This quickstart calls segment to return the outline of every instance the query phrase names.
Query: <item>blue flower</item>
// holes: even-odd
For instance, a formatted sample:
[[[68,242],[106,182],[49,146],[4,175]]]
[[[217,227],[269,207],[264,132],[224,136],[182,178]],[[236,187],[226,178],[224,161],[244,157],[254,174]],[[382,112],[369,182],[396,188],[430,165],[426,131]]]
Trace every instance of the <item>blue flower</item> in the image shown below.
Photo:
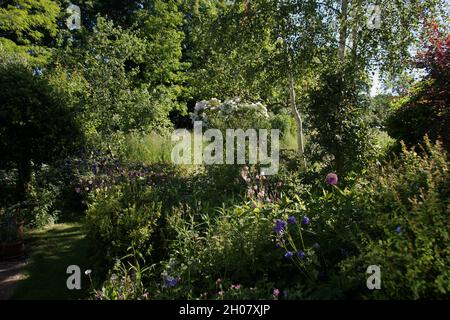
[[[289,219],[288,217],[287,222],[291,224],[295,224],[297,221],[296,217],[294,216],[289,216]]]
[[[300,250],[297,254],[300,259],[305,259],[306,255],[305,255],[304,251]]]
[[[400,234],[401,232],[401,226],[397,226],[396,231],[396,233]]]
[[[171,288],[176,286],[178,282],[178,279],[173,277],[168,276],[168,277],[165,278],[165,285],[167,288]]]
[[[38,76],[39,77],[43,75],[43,70],[40,68],[35,68],[33,71],[33,75],[36,76]]]
[[[274,230],[278,235],[282,233],[287,224],[286,222],[280,219],[277,219],[275,225]]]
[[[310,219],[306,216],[304,216],[302,220],[302,223],[306,225],[308,225],[310,223]]]
[[[292,258],[294,254],[290,251],[289,251],[283,256],[287,259],[291,259]]]

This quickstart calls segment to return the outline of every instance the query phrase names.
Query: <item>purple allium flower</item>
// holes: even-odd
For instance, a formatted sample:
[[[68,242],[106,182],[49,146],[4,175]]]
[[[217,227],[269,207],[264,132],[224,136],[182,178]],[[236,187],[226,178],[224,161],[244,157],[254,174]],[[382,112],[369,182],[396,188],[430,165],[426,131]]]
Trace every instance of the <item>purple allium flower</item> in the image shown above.
[[[275,299],[278,299],[280,292],[280,290],[275,288],[276,289],[274,289],[272,294]]]
[[[306,216],[304,216],[302,220],[302,223],[306,225],[308,225],[310,223],[310,219]]]
[[[296,217],[294,216],[289,216],[289,219],[288,217],[287,222],[291,224],[295,224],[297,221]]]
[[[297,254],[299,258],[303,260],[304,258],[305,260],[306,255],[305,255],[304,251],[300,250]]]
[[[326,181],[327,184],[332,185],[336,185],[338,182],[338,176],[334,173],[329,173],[326,177],[325,181]]]
[[[397,234],[400,234],[401,232],[401,226],[397,226],[396,231]]]
[[[173,277],[169,277],[171,276],[167,277],[166,276],[165,283],[166,287],[171,288],[176,286],[178,282],[178,279]]]
[[[313,247],[316,249],[319,249],[320,247],[319,243],[314,243]]]
[[[291,259],[293,256],[293,252],[289,251],[285,253],[284,257],[287,259]]]
[[[275,225],[274,230],[278,235],[282,233],[287,224],[286,221],[280,220],[282,219],[277,219]]]

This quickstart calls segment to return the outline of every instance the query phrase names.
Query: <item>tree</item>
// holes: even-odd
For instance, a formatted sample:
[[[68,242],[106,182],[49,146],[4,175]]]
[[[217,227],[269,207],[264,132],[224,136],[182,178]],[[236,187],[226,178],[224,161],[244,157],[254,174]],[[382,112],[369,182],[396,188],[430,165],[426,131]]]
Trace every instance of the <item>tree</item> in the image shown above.
[[[8,52],[13,52],[21,55],[26,58],[34,61],[37,63],[44,63],[49,57],[50,53],[47,47],[51,44],[53,37],[57,34],[58,28],[57,22],[60,15],[60,8],[57,1],[47,0],[8,0],[0,2],[0,42]]]
[[[450,85],[450,34],[441,32],[437,23],[432,23],[428,30],[428,38],[425,39],[422,51],[418,56],[418,67],[424,69],[427,74],[423,79],[414,85],[409,93],[397,100],[395,110],[390,117],[388,121],[388,131],[391,136],[403,141],[409,146],[422,142],[426,134],[431,140],[441,139],[446,147],[450,152],[450,93],[449,89]]]
[[[369,77],[362,75],[378,67],[385,74],[396,74],[406,66],[411,55],[410,50],[421,30],[421,24],[425,17],[438,14],[439,1],[433,0],[426,3],[415,1],[377,1],[382,25],[368,28],[370,0],[334,0],[312,1],[297,0],[275,1],[265,1],[229,1],[220,5],[210,21],[206,20],[203,25],[207,30],[199,41],[201,50],[199,56],[203,57],[198,65],[194,62],[192,85],[201,88],[200,95],[228,97],[237,95],[250,100],[265,100],[269,107],[273,104],[283,104],[291,109],[301,129],[300,111],[309,113],[309,101],[312,94],[318,93],[319,77],[326,78],[325,72],[330,72],[330,76],[340,73],[348,84],[343,84],[340,88],[362,88],[353,84],[352,71],[347,74],[342,71],[354,69],[360,79],[369,82]],[[329,108],[319,108],[330,116],[338,110],[349,110],[341,105],[333,105],[329,104]],[[280,36],[288,47],[277,48],[276,43]],[[306,127],[313,129],[320,128],[321,123],[306,123]],[[299,131],[299,151],[301,152],[302,139]],[[355,104],[352,108],[363,108],[363,105]],[[285,95],[292,97],[289,105]],[[336,101],[345,102],[345,97]],[[337,122],[335,126],[343,125]]]
[[[0,46],[0,102],[0,148],[2,152],[0,163],[1,167],[9,167],[13,164],[18,169],[17,194],[19,200],[25,200],[34,164],[38,165],[42,163],[50,163],[74,151],[78,146],[82,145],[83,137],[75,120],[74,112],[67,107],[67,102],[64,95],[58,90],[50,85],[46,79],[32,71],[24,60],[4,53],[4,49]]]
[[[178,58],[175,49],[168,44],[177,40],[171,40],[163,30],[153,30],[144,38],[144,31],[124,29],[99,16],[93,31],[83,30],[73,37],[64,38],[55,58],[52,69],[54,70],[53,81],[58,82],[60,78],[72,84],[67,89],[77,88],[74,101],[82,110],[83,127],[90,137],[97,134],[107,136],[118,131],[127,132],[134,130],[154,131],[165,132],[172,126],[168,117],[171,110],[183,107],[177,100],[181,90],[177,84]],[[161,38],[146,40],[152,36]]]

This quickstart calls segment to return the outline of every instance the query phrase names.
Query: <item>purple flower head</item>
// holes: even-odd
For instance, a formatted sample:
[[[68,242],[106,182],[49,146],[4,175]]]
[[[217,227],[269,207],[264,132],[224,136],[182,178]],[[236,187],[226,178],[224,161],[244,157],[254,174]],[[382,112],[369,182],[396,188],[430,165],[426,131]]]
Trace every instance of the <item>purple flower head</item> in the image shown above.
[[[304,258],[305,260],[306,255],[305,255],[304,251],[300,250],[297,254],[299,258],[303,260]]]
[[[287,222],[291,224],[295,224],[297,221],[296,217],[294,216],[289,216],[289,219],[288,217]]]
[[[401,226],[397,226],[396,231],[397,234],[400,234],[401,232]]]
[[[327,184],[332,185],[336,185],[338,182],[338,176],[334,173],[329,173],[326,177],[325,181],[326,181]]]
[[[275,288],[273,291],[273,295],[275,299],[277,299],[280,293],[280,290]]]
[[[283,231],[287,224],[286,221],[280,220],[282,219],[277,219],[275,225],[274,230],[279,236]]]
[[[178,282],[178,279],[173,277],[168,276],[168,277],[165,278],[165,285],[167,288],[171,288],[176,286]]]
[[[305,216],[304,216],[302,220],[302,223],[306,225],[307,225],[311,222],[310,221],[309,217]]]
[[[291,259],[292,258],[294,254],[290,251],[289,251],[283,256],[287,259]]]

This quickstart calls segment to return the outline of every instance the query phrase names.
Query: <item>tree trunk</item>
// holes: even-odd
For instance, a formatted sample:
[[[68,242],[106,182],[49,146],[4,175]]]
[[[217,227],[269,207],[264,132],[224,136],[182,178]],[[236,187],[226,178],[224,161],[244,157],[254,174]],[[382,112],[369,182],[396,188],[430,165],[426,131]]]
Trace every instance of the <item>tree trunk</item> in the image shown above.
[[[18,178],[16,186],[17,193],[18,199],[19,201],[23,201],[26,200],[29,189],[31,178],[32,169],[31,166],[31,160],[27,159],[23,159],[17,163],[18,171]]]
[[[347,22],[348,24],[347,18],[348,4],[348,0],[341,0],[341,4],[340,23],[339,44],[338,56],[341,61],[343,61],[345,57],[346,42],[347,36]]]
[[[304,167],[305,171],[306,169],[306,159],[304,154],[304,150],[303,127],[303,123],[301,114],[297,108],[296,105],[296,98],[293,78],[291,69],[289,72],[290,100],[290,102],[293,113],[298,126],[297,136],[298,150],[299,154],[303,161]]]
[[[353,63],[356,63],[357,58],[357,54],[358,36],[358,31],[359,25],[358,21],[360,13],[361,7],[361,1],[359,0],[355,0],[353,1],[352,16],[352,55]]]

